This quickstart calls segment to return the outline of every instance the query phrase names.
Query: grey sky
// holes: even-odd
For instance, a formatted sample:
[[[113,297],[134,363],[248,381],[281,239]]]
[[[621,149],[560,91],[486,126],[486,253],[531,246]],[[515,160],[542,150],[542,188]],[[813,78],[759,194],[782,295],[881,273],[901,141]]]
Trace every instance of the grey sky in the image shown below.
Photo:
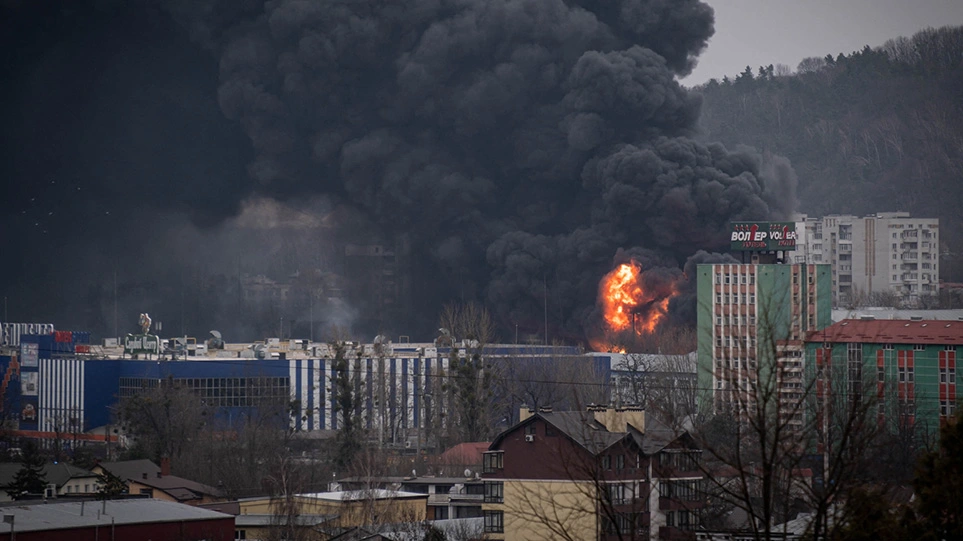
[[[711,78],[734,77],[749,65],[755,70],[761,65],[783,63],[795,69],[802,58],[830,54],[849,53],[867,44],[877,46],[894,37],[911,35],[923,28],[963,24],[963,0],[705,0],[714,8],[716,16],[716,31],[693,73],[682,82],[688,85],[701,84]]]

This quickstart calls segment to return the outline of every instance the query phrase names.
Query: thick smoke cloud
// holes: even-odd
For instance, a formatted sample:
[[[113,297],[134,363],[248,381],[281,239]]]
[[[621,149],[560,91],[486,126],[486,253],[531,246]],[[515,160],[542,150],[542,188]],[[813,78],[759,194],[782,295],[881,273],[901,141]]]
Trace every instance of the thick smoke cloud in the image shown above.
[[[235,178],[220,213],[210,211],[220,200],[207,195],[192,200],[183,211],[224,220],[252,195],[293,202],[323,196],[365,218],[387,245],[403,239],[411,253],[415,320],[384,322],[387,331],[415,335],[431,331],[440,304],[453,300],[483,300],[505,326],[537,332],[547,315],[552,335],[580,339],[594,315],[597,284],[619,253],[646,253],[654,265],[677,270],[697,249],[722,250],[727,221],[786,215],[794,202],[792,169],[743,149],[732,153],[721,146],[699,144],[692,139],[701,101],[676,82],[689,71],[714,30],[712,9],[697,0],[414,0],[410,2],[277,0],[271,1],[171,0],[153,15],[171,20],[217,63],[217,103],[226,118],[240,126],[253,149],[243,178]],[[197,190],[208,189],[199,178]]]

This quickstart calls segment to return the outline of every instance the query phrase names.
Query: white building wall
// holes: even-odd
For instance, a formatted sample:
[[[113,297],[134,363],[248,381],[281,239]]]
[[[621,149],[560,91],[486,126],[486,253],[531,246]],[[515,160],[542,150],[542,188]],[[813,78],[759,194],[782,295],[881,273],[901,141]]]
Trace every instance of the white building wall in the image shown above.
[[[905,212],[887,212],[859,218],[851,215],[832,215],[814,219],[801,214],[796,220],[796,228],[800,239],[793,259],[798,263],[829,263],[832,267],[833,297],[834,305],[843,306],[866,299],[870,294],[895,293],[911,303],[924,295],[934,295],[939,293],[939,221],[931,218],[914,218]]]
[[[75,419],[78,427],[84,427],[84,387],[83,382],[85,361],[76,359],[40,359],[38,372],[38,426],[41,431],[67,431],[70,419]]]

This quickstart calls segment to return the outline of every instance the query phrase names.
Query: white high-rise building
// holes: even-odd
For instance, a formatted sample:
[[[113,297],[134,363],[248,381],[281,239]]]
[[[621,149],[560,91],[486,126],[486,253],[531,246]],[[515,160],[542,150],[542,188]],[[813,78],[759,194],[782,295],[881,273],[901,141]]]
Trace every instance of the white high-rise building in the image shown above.
[[[796,219],[797,245],[794,257],[796,263],[829,263],[832,268],[833,305],[844,305],[871,300],[873,294],[895,293],[907,301],[914,301],[925,295],[936,295],[939,291],[939,220],[931,218],[912,218],[908,212],[885,212],[860,218],[849,215],[832,215],[821,218],[810,218],[802,214]]]

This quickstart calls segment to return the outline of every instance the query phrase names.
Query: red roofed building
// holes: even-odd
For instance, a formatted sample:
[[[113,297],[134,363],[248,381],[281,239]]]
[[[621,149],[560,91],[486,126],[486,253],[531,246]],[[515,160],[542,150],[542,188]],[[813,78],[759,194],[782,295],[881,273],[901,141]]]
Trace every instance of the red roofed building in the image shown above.
[[[481,470],[484,454],[488,449],[491,442],[467,442],[453,446],[437,456],[430,459],[434,475],[445,475],[458,476],[463,474],[466,469],[476,473]]]
[[[807,335],[806,350],[807,366],[815,372],[829,366],[846,368],[837,373],[847,381],[828,381],[834,389],[843,389],[858,396],[874,392],[879,400],[879,415],[881,420],[895,412],[906,422],[934,431],[953,414],[960,399],[957,368],[958,351],[963,347],[963,321],[927,320],[880,320],[866,318],[845,320]],[[828,392],[828,388],[817,387],[817,392]]]

